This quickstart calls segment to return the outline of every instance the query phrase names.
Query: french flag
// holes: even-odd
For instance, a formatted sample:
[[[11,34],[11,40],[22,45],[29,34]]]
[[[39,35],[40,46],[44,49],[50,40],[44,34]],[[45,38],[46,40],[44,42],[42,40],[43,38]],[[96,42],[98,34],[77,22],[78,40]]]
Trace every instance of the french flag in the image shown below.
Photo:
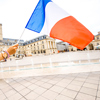
[[[94,35],[84,26],[72,16],[68,13],[56,5],[53,1],[49,0],[39,0],[39,1],[29,20],[25,27],[26,28],[30,30],[34,31],[38,33],[43,33],[48,35],[53,38],[61,40],[70,44],[82,50],[83,49],[94,39]]]

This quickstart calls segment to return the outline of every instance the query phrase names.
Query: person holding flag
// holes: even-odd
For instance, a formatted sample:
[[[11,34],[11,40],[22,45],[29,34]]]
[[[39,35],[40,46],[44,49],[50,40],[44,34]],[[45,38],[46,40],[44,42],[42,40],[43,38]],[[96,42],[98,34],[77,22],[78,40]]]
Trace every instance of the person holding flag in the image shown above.
[[[17,49],[18,49],[18,44],[14,44],[16,45],[11,46],[6,50],[5,50],[1,53],[0,54],[0,62],[2,60],[7,61],[5,60],[11,56],[9,55],[11,55],[15,54]]]

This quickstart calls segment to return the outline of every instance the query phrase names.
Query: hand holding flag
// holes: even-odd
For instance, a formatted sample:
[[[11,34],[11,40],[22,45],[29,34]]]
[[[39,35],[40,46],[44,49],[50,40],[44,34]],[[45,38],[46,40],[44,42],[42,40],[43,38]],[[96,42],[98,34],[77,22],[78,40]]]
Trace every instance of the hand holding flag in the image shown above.
[[[7,51],[9,54],[10,55],[15,54],[17,49],[18,49],[18,46],[20,45],[16,44],[12,46],[10,46],[7,50]]]

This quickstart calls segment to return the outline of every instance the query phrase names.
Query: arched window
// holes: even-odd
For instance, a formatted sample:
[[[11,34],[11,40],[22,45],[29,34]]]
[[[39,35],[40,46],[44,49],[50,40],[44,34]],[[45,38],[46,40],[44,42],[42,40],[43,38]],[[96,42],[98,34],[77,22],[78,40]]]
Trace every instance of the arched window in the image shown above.
[[[40,53],[38,50],[38,55]]]
[[[44,49],[43,53],[46,53]]]
[[[42,49],[41,52],[42,54]]]
[[[43,48],[44,50],[44,45],[42,46]]]

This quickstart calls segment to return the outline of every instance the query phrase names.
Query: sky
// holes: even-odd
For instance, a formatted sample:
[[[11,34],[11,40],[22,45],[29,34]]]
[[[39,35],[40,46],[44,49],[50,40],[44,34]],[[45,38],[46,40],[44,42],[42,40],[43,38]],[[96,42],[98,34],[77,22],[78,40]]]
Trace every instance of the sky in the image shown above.
[[[24,30],[26,25],[31,15],[39,0],[0,0],[0,23],[2,24],[2,28],[3,38],[19,39],[20,37],[25,41],[28,40],[35,38],[39,36],[41,36],[41,34],[37,33],[34,32],[26,29],[25,32]],[[77,19],[80,22],[87,28],[95,35],[99,33],[97,32],[100,31],[100,0],[51,0],[55,3],[60,7]],[[22,38],[21,36],[22,32],[23,33]],[[24,31],[24,34],[23,32]]]

